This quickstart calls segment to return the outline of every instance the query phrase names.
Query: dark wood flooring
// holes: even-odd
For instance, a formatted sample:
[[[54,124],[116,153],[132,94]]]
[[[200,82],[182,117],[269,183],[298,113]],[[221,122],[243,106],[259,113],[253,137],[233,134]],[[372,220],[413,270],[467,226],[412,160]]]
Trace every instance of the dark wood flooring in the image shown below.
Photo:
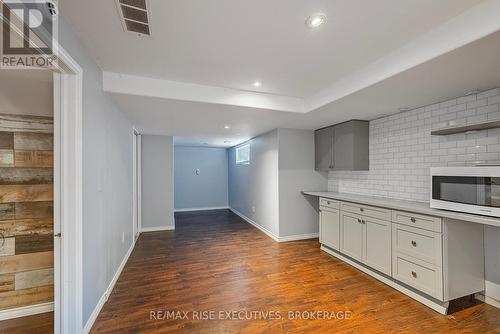
[[[41,314],[2,321],[0,321],[0,334],[48,334],[53,333],[54,329],[54,316],[53,312],[50,312]]]
[[[229,211],[220,211],[176,214],[176,230],[142,234],[115,288],[94,325],[91,333],[331,333],[336,332],[359,333],[500,333],[500,310],[481,303],[445,317],[365,274],[319,250],[318,240],[277,243]],[[303,317],[314,315],[329,319],[309,320],[289,318],[288,311],[297,312]],[[350,320],[331,319],[340,316],[351,313]],[[240,313],[229,315],[220,311],[235,311]],[[253,316],[265,319],[246,320]]]

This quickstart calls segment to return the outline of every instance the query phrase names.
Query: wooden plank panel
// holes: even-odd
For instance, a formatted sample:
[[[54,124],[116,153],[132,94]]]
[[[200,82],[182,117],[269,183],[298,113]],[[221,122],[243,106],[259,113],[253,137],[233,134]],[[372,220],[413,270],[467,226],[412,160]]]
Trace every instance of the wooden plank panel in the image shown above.
[[[53,234],[53,218],[49,217],[49,218],[36,219],[32,219],[10,220],[0,221],[0,230],[5,237],[11,237],[23,235],[42,234]]]
[[[40,201],[48,201],[53,199],[53,185],[2,185],[0,188],[0,203],[17,202]]]
[[[0,274],[32,270],[49,268],[53,268],[53,252],[46,252],[40,253],[18,255],[10,256],[0,257]]]
[[[11,150],[14,149],[14,134],[11,132],[0,132],[0,149],[7,149]]]
[[[30,132],[53,133],[53,117],[34,116],[16,115],[4,114],[0,114],[0,131],[17,132]]]
[[[15,288],[15,274],[13,273],[8,273],[10,274],[6,274],[0,275],[0,293],[8,291],[13,291]]]
[[[53,134],[42,133],[20,132],[16,132],[14,135],[14,150],[40,150],[53,151]]]
[[[43,202],[21,202],[15,203],[15,216],[11,219],[23,219],[44,218],[53,218],[53,201],[45,201]],[[0,217],[1,220],[1,214]]]
[[[33,305],[43,303],[50,302],[54,300],[54,286],[42,286],[44,287],[39,287],[28,289],[17,290],[0,293],[0,309],[7,309],[30,305]]]
[[[8,256],[15,255],[15,238],[11,237],[12,238],[7,238],[1,239],[2,236],[0,234],[0,256]],[[2,234],[3,234],[1,230],[0,232]]]
[[[21,272],[15,273],[15,290],[25,289],[44,286],[53,285],[54,281],[54,268],[49,268],[47,269],[43,269],[31,271]]]
[[[14,166],[14,152],[15,151],[11,150],[0,149],[0,167],[7,167]]]
[[[14,165],[17,167],[53,167],[53,151],[41,151],[19,150],[14,150]]]
[[[15,253],[16,255],[32,253],[52,251],[53,249],[53,235],[48,235],[35,234],[29,235],[17,236],[15,242]]]
[[[0,206],[0,221],[3,220],[11,220],[15,218],[15,204],[13,203],[1,203]]]
[[[26,168],[8,167],[4,168],[0,167],[0,185],[30,184],[53,184],[53,168]]]

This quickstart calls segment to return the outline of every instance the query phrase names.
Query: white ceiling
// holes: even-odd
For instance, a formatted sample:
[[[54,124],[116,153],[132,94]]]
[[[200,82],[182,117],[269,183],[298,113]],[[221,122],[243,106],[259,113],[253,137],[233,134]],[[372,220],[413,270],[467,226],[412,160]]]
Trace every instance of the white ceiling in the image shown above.
[[[296,97],[309,97],[354,71],[364,67],[419,36],[478,4],[482,0],[322,0],[210,0],[150,0],[152,37],[139,37],[123,32],[116,6],[115,1],[89,0],[66,0],[60,2],[61,8],[100,66],[105,71],[214,86],[246,90],[257,90],[251,85],[254,80],[261,80],[263,85],[258,91]],[[328,16],[328,23],[317,30],[308,29],[304,23],[307,16],[320,11]]]
[[[444,55],[341,99],[326,106],[305,114],[284,112],[252,108],[155,98],[112,93],[112,98],[142,133],[175,135],[177,145],[202,145],[207,142],[211,146],[226,147],[233,146],[255,136],[278,127],[289,128],[315,129],[351,119],[373,119],[385,114],[397,113],[400,107],[416,107],[442,101],[462,95],[471,90],[477,89],[484,90],[500,86],[500,32],[499,32]],[[230,125],[231,129],[224,129],[224,124]],[[230,143],[223,142],[230,139]]]
[[[61,3],[62,11],[104,72],[103,87],[142,133],[174,135],[179,145],[232,146],[266,131],[279,127],[313,129],[351,119],[371,119],[397,111],[400,107],[424,105],[460,95],[472,89],[486,89],[500,85],[500,34],[484,37],[500,29],[500,2],[496,0],[380,0],[376,1],[358,0],[276,0],[270,1],[216,0],[208,2],[201,0],[150,0],[152,37],[140,37],[123,31],[114,1],[84,0],[66,0]],[[328,15],[328,22],[317,30],[311,30],[303,24],[307,16],[320,11]],[[263,86],[257,89],[251,85],[254,80],[262,80]]]

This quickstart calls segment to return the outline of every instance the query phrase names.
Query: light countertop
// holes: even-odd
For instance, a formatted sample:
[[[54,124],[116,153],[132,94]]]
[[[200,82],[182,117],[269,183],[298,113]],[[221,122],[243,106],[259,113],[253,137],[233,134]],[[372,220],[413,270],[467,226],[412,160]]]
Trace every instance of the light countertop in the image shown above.
[[[303,191],[302,194],[313,196],[333,199],[350,202],[399,210],[430,215],[438,217],[448,218],[460,220],[492,226],[500,227],[500,218],[450,211],[430,208],[430,204],[427,202],[420,202],[387,198],[382,197],[361,195],[337,192],[313,191]]]

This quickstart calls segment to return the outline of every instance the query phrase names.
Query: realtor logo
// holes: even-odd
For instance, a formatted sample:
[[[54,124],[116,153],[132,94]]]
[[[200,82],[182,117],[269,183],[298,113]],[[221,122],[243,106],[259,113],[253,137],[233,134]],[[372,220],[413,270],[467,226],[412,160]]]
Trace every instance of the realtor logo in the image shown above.
[[[1,68],[19,68],[23,69],[36,68],[52,68],[56,65],[57,59],[56,51],[54,47],[57,34],[57,12],[55,3],[47,0],[4,0],[2,6],[1,19],[2,17],[1,32],[2,40],[0,54],[1,58],[0,65]]]

